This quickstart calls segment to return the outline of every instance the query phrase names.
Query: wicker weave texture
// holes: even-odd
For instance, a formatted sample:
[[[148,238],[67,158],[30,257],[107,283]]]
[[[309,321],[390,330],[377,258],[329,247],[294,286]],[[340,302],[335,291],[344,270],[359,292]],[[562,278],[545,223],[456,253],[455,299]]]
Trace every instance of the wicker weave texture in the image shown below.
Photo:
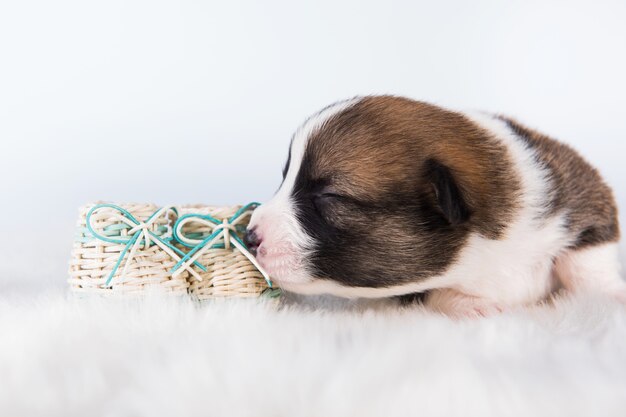
[[[143,244],[129,261],[129,252],[124,256],[121,266],[128,262],[127,273],[122,277],[123,268],[119,267],[114,275],[108,287],[104,284],[118,261],[125,247],[124,244],[105,242],[94,237],[87,228],[86,215],[96,204],[90,204],[80,208],[77,229],[77,234],[73,247],[69,271],[70,290],[77,292],[92,292],[109,295],[116,294],[142,294],[148,291],[158,291],[170,294],[189,294],[198,299],[233,297],[257,297],[268,287],[261,274],[242,253],[233,248],[211,248],[198,259],[199,263],[206,267],[206,272],[196,269],[202,278],[200,282],[185,270],[174,278],[171,271],[177,261],[155,244],[145,248]],[[110,210],[99,210],[92,215],[92,224],[97,232],[109,236],[126,237],[130,228],[121,221],[121,214]],[[211,214],[214,218],[223,219],[232,216],[241,206],[226,207],[194,206],[182,206],[179,210],[179,214]],[[150,231],[164,238],[169,238],[177,216],[170,215],[157,218],[150,226]],[[141,222],[145,221],[160,208],[152,204],[119,204]],[[182,232],[196,236],[208,236],[211,232],[209,227],[190,223]],[[237,234],[242,237],[250,217],[248,212],[237,225]],[[182,251],[189,251],[185,246],[171,242]]]

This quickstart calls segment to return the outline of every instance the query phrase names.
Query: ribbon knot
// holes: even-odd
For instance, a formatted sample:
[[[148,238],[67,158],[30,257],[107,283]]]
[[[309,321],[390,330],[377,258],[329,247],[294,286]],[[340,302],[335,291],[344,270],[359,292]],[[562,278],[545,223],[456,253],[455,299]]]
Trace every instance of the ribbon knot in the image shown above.
[[[230,249],[230,243],[231,245],[230,237],[230,233],[231,231],[236,233],[237,231],[235,225],[228,223],[228,219],[223,219],[222,223],[215,226],[213,230],[214,232],[217,231],[223,231],[224,243],[225,249]]]
[[[208,214],[187,214],[180,217],[176,222],[173,229],[173,235],[176,240],[185,246],[192,249],[172,268],[173,277],[181,273],[183,269],[191,269],[192,264],[197,263],[197,261],[207,250],[222,246],[218,242],[223,239],[224,249],[230,249],[230,245],[234,246],[238,250],[257,268],[266,281],[269,287],[272,288],[272,283],[270,277],[247,248],[237,235],[237,231],[236,226],[251,212],[260,204],[257,203],[250,203],[240,208],[234,215],[227,219],[220,220]],[[192,222],[208,228],[212,231],[208,236],[196,238],[185,236],[182,232],[182,227]],[[197,274],[193,276],[200,281],[202,280]]]
[[[144,250],[149,248],[153,244],[158,246],[173,259],[179,263],[185,254],[170,243],[172,230],[168,223],[166,231],[160,236],[153,231],[156,222],[164,216],[167,220],[172,214],[177,216],[177,209],[172,206],[163,207],[157,210],[144,222],[140,222],[128,211],[116,205],[110,204],[98,204],[91,208],[86,217],[86,226],[90,233],[96,238],[105,242],[125,245],[117,261],[106,280],[105,285],[109,286],[112,279],[119,268],[127,253],[129,253],[120,276],[126,276],[129,265],[135,256],[138,249],[143,244]],[[96,231],[93,221],[94,214],[105,209],[112,210],[114,217],[122,223],[128,226],[127,236],[122,235],[115,237],[107,236]],[[183,269],[188,270],[195,278],[201,278],[190,265],[185,265]],[[202,265],[194,262],[202,270],[207,271]]]

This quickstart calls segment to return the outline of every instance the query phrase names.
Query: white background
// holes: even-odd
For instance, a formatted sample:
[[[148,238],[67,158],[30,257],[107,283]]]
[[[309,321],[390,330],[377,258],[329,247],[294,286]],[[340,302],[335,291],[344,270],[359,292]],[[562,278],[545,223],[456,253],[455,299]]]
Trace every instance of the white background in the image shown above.
[[[214,1],[5,1],[0,4],[0,187],[2,230],[0,245],[0,281],[9,277],[36,285],[56,283],[63,286],[77,206],[93,200],[231,204],[267,200],[277,188],[291,133],[307,115],[334,101],[359,94],[394,93],[458,108],[473,108],[509,114],[575,146],[602,171],[615,190],[622,207],[626,206],[624,154],[626,147],[626,1],[355,1]]]

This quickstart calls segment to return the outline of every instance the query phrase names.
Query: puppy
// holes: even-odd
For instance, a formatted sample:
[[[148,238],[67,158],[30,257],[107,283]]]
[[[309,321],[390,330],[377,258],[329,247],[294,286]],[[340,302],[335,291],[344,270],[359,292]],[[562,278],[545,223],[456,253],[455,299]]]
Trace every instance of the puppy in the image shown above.
[[[245,241],[277,284],[285,290],[308,294],[326,293],[344,297],[385,297],[427,292],[426,305],[452,316],[485,315],[515,306],[538,302],[560,286],[575,292],[597,291],[626,299],[626,286],[619,274],[618,248],[619,230],[616,205],[610,189],[595,170],[571,148],[505,117],[449,111],[429,104],[391,96],[358,97],[331,105],[308,119],[293,135],[281,186],[273,198],[253,213]]]

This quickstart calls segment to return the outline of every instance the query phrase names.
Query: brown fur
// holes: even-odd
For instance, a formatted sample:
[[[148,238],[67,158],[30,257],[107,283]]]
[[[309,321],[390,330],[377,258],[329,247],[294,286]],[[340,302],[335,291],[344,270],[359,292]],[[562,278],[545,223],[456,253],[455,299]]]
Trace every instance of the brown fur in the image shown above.
[[[426,160],[435,159],[450,169],[462,192],[472,212],[471,225],[486,237],[497,238],[510,220],[516,206],[516,198],[519,191],[519,184],[513,173],[506,149],[461,114],[445,110],[429,104],[396,97],[383,96],[366,98],[352,107],[332,118],[310,139],[308,150],[312,155],[324,155],[317,159],[312,176],[319,178],[334,177],[336,188],[343,193],[367,200],[377,201],[387,193],[415,190],[415,177],[419,176]]]

